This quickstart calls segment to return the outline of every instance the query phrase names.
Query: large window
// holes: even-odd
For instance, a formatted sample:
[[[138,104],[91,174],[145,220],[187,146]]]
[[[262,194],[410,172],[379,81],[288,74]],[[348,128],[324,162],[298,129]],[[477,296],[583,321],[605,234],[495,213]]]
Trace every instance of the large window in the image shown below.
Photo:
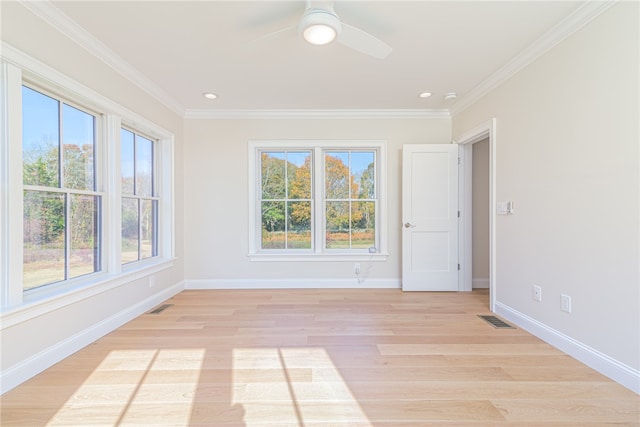
[[[25,290],[95,272],[100,270],[100,211],[101,195],[96,190],[95,156],[96,138],[96,116],[82,109],[77,108],[59,99],[23,85],[22,91],[23,179],[23,286]]]
[[[173,231],[173,136],[169,132],[124,107],[35,61],[9,50],[10,62],[0,59],[0,148],[0,310],[31,315],[41,309],[54,310],[80,298],[86,298],[171,267],[174,254]],[[22,319],[20,314],[12,319]]]
[[[249,225],[253,231],[250,243],[250,253],[257,255],[348,255],[367,254],[372,255],[386,253],[386,239],[384,228],[380,226],[380,216],[384,214],[384,195],[382,191],[384,179],[384,143],[375,141],[278,142],[272,141],[256,141],[250,143],[249,151],[252,213]]]

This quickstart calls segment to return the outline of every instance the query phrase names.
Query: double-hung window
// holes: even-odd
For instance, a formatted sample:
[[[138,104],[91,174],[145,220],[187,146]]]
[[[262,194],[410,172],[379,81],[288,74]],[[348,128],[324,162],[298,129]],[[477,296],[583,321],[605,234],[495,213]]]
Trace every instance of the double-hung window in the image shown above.
[[[156,168],[155,164],[156,142],[127,129],[123,128],[121,132],[121,190],[122,194],[121,207],[121,262],[124,264],[152,257],[158,255],[158,237],[157,233],[158,213],[158,197],[156,189]]]
[[[23,288],[27,290],[44,285],[69,279],[101,270],[100,244],[100,208],[102,196],[97,190],[95,165],[97,125],[96,115],[61,99],[27,86],[22,86],[23,179]]]
[[[321,259],[334,256],[378,256],[386,254],[385,199],[385,143],[380,141],[250,141],[249,146],[250,196],[250,255],[255,255],[259,258],[270,255],[286,259],[287,255]]]

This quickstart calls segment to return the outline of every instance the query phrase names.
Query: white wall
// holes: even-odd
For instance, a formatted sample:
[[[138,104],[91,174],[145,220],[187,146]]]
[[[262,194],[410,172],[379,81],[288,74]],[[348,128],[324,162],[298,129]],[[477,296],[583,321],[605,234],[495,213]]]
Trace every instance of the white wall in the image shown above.
[[[185,277],[187,286],[211,287],[248,286],[271,279],[279,279],[282,286],[287,286],[287,279],[298,279],[290,286],[326,286],[330,285],[362,287],[381,286],[399,286],[401,271],[400,213],[401,181],[401,152],[403,144],[426,143],[449,143],[451,139],[451,124],[448,118],[406,119],[339,119],[213,120],[187,120],[185,124],[185,163],[190,166],[185,170],[185,205],[186,209],[185,240]],[[389,252],[390,256],[386,262],[361,262],[362,271],[366,281],[358,285],[352,262],[253,262],[248,259],[248,197],[247,142],[252,139],[366,139],[387,140]],[[270,287],[279,283],[269,283]]]
[[[11,385],[5,383],[19,380],[34,374],[78,346],[103,334],[124,318],[139,314],[142,303],[164,298],[180,286],[184,277],[183,264],[183,225],[182,177],[183,173],[182,142],[182,118],[163,106],[81,47],[29,12],[17,2],[2,2],[1,24],[3,41],[104,96],[157,124],[175,135],[175,248],[176,258],[173,268],[155,274],[155,286],[150,289],[148,276],[103,293],[27,320],[18,322],[9,327],[3,326],[0,334],[1,346],[1,363],[5,389]]]
[[[497,303],[499,311],[525,321],[551,336],[556,336],[609,365],[619,372],[627,372],[627,385],[638,391],[640,360],[639,188],[639,63],[638,2],[620,2],[467,109],[453,118],[454,137],[493,117],[497,119],[497,200],[515,202],[515,215],[497,217]],[[571,295],[573,306],[571,315],[560,310],[560,294]],[[542,303],[535,302],[531,296],[534,283],[542,287]]]

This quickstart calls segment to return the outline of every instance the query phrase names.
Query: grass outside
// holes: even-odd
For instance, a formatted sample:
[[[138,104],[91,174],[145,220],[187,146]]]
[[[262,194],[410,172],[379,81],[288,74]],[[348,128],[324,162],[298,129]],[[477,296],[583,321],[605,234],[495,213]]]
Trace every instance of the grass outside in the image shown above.
[[[48,260],[28,262],[23,265],[23,290],[27,290],[64,280],[64,259],[58,260]],[[93,273],[94,269],[93,256],[89,261],[80,256],[71,256],[69,262],[70,274],[70,278],[81,276],[87,274]]]
[[[64,261],[64,249],[58,244],[44,248],[40,246],[25,247],[23,270],[23,291],[51,284],[65,280],[64,273],[65,266]],[[74,249],[71,254],[69,260],[69,279],[95,272],[93,249]],[[133,262],[138,260],[137,240],[123,239],[123,246],[121,254],[121,260],[122,264]],[[142,241],[142,259],[152,257],[152,241]]]
[[[355,230],[350,233],[342,231],[335,232],[329,231],[326,235],[327,249],[366,249],[375,245],[375,236],[373,230]],[[311,235],[310,231],[302,233],[289,232],[288,235],[283,231],[270,232],[263,230],[262,235],[262,249],[285,249],[285,240],[286,242],[286,247],[292,249],[311,249]]]

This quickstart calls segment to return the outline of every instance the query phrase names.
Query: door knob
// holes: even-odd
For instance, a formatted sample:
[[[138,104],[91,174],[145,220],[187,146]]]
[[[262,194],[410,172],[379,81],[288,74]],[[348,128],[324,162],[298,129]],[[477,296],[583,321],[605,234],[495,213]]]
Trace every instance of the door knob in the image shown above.
[[[405,228],[414,228],[417,226],[415,225],[414,225],[408,222],[407,221],[404,225]]]

